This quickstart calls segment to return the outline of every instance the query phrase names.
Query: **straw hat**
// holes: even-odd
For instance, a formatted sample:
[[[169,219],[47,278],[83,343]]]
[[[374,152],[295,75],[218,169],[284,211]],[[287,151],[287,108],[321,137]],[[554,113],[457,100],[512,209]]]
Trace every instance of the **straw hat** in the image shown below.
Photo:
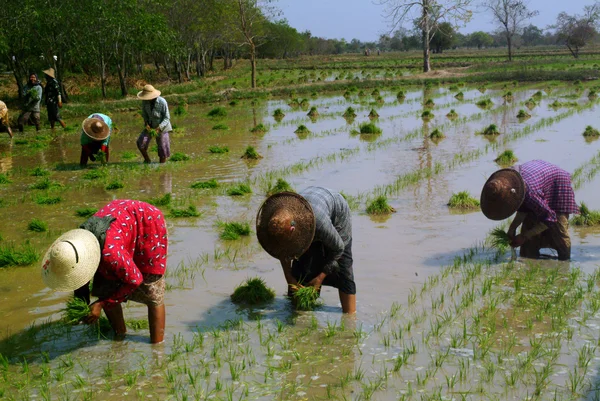
[[[101,256],[100,246],[98,241],[94,234],[89,231],[82,229],[74,229],[62,235],[53,243],[44,256],[42,266],[42,277],[46,285],[51,288],[58,291],[72,291],[81,287],[92,279],[99,265]]]
[[[290,192],[282,192],[273,195],[266,199],[258,211],[256,221],[257,237],[264,250],[277,259],[292,258],[297,259],[308,249],[314,238],[316,225],[314,213],[311,206],[307,200],[298,194]]]
[[[46,70],[43,70],[43,73],[53,78],[55,78],[55,72],[54,68],[50,68]]]
[[[152,85],[148,84],[143,87],[142,91],[138,92],[137,97],[142,100],[151,100],[156,98],[161,95],[161,91],[156,90]]]
[[[97,141],[104,140],[109,137],[110,133],[110,129],[106,123],[102,119],[91,117],[93,118],[86,118],[82,124],[82,128],[85,134],[92,139]]]
[[[480,200],[482,211],[486,217],[492,220],[503,220],[509,217],[518,210],[524,200],[526,187],[522,177],[520,173],[513,169],[502,169],[492,174],[483,187]]]

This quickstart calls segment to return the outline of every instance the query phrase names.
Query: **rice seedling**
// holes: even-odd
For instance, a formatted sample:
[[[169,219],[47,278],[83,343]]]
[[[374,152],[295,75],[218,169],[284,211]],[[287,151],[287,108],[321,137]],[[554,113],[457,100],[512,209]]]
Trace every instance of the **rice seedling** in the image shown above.
[[[446,117],[450,119],[454,119],[458,117],[458,115],[454,109],[451,109],[449,113],[447,113]]]
[[[31,189],[42,190],[47,190],[53,188],[62,187],[62,184],[59,183],[55,181],[50,180],[48,177],[45,177],[28,187]]]
[[[62,198],[59,196],[58,196],[39,195],[35,197],[35,203],[39,204],[40,205],[53,205],[58,203],[62,201]]]
[[[218,182],[214,179],[210,179],[212,180],[204,181],[200,181],[193,183],[190,187],[194,189],[213,189],[218,187],[219,186]]]
[[[275,184],[273,186],[270,182],[266,192],[267,196],[270,196],[277,193],[284,192],[295,192],[294,190],[288,182],[281,178],[278,178]]]
[[[297,310],[306,311],[312,311],[323,303],[319,300],[320,295],[318,290],[311,286],[305,287],[301,286],[297,286],[291,285],[292,289],[295,290],[292,296],[292,298],[294,305]]]
[[[134,331],[145,330],[149,329],[149,321],[146,319],[127,319],[126,322],[126,326]]]
[[[229,128],[226,124],[221,123],[214,125],[212,128],[212,130],[221,131],[225,131],[229,130]]]
[[[230,101],[229,104],[230,106],[234,106],[238,105],[238,101],[234,99],[235,100]]]
[[[532,98],[537,100],[538,101],[542,99],[543,95],[544,94],[540,91],[537,91],[532,97]]]
[[[316,107],[314,105],[307,114],[308,117],[315,118],[319,116],[319,113]]]
[[[587,125],[589,126],[586,126],[584,133],[583,131],[583,136],[586,137],[596,137],[600,136],[600,131],[599,131],[591,126]]]
[[[507,92],[502,95],[503,99],[509,102],[513,99],[513,93],[510,91]]]
[[[520,109],[517,115],[517,118],[520,119],[526,119],[531,117],[531,116],[526,110],[522,109]]]
[[[126,160],[136,159],[137,155],[135,152],[129,151],[125,151],[121,153],[121,159]]]
[[[218,154],[227,153],[229,152],[229,148],[227,146],[223,146],[223,147],[216,145],[214,145],[209,147],[209,152],[213,154]]]
[[[476,104],[477,106],[484,109],[491,108],[493,105],[494,104],[492,100],[488,98],[480,100]]]
[[[169,160],[172,162],[177,162],[190,160],[190,157],[184,153],[180,152],[175,152],[170,158]]]
[[[190,205],[186,208],[171,208],[170,211],[169,217],[176,218],[180,218],[199,217],[201,214],[197,209],[195,205]]]
[[[532,98],[529,98],[524,104],[527,108],[531,110],[537,106],[537,102]]]
[[[588,93],[588,97],[591,101],[592,100],[597,98],[597,90],[595,89],[590,89]]]
[[[574,107],[578,106],[578,103],[573,101],[567,102],[560,102],[557,100],[556,100],[548,106],[554,109],[555,109],[567,107]]]
[[[374,89],[371,93],[371,97],[372,96],[376,97],[381,95],[379,90],[378,89]]]
[[[367,206],[366,211],[368,214],[375,215],[384,215],[394,213],[397,211],[388,204],[387,198],[383,194],[374,200]]]
[[[35,262],[40,258],[37,250],[27,242],[23,245],[17,248],[13,243],[9,243],[0,245],[0,268],[15,266],[26,266]]]
[[[248,160],[256,160],[264,158],[256,151],[256,150],[253,146],[248,146],[245,151],[241,158]]]
[[[595,226],[600,224],[600,211],[590,210],[587,205],[582,201],[579,208],[580,210],[580,214],[574,216],[571,220],[571,224],[578,226]]]
[[[145,132],[148,136],[148,137],[152,138],[156,138],[158,135],[158,133],[156,129],[150,128],[145,128]]]
[[[311,131],[304,125],[302,124],[298,126],[298,128],[293,132],[300,135],[307,135],[311,133]]]
[[[217,107],[212,109],[208,112],[208,116],[212,118],[223,118],[227,116],[227,110],[223,107]]]
[[[370,119],[374,119],[379,118],[379,115],[375,109],[371,109],[371,110],[368,116]]]
[[[173,111],[173,114],[176,116],[185,116],[187,113],[187,104],[185,103],[177,105]]]
[[[500,133],[497,126],[495,124],[491,124],[487,127],[482,131],[478,134],[489,136],[494,135],[500,135]]]
[[[421,117],[423,120],[427,120],[426,121],[431,119],[434,118],[434,114],[429,110],[426,110],[422,112]]]
[[[83,174],[82,178],[85,179],[90,180],[94,180],[104,178],[107,174],[106,170],[102,169],[92,169]]]
[[[50,171],[48,171],[48,170],[38,166],[30,171],[30,176],[42,177],[50,175]]]
[[[299,102],[300,107],[304,108],[308,108],[309,106],[309,100],[305,98],[304,97],[301,101],[300,99],[300,104]]]
[[[454,97],[455,98],[458,100],[463,100],[464,98],[464,93],[461,91],[457,93]]]
[[[406,98],[406,95],[404,91],[402,90],[400,90],[397,94],[396,96],[398,100],[402,101],[403,100]]]
[[[357,115],[354,108],[350,106],[344,111],[343,117],[347,118],[348,119],[355,118]]]
[[[238,303],[250,305],[262,304],[270,301],[275,298],[275,291],[267,286],[264,280],[258,277],[248,278],[244,283],[237,286],[231,295],[231,299],[234,303]]]
[[[440,140],[446,137],[445,136],[445,135],[437,128],[433,130],[429,136],[430,139],[435,140]]]
[[[171,204],[172,198],[172,194],[170,193],[165,193],[163,196],[155,198],[151,198],[146,201],[146,202],[155,206],[167,206]]]
[[[80,298],[76,297],[71,297],[66,303],[66,307],[62,311],[62,318],[65,324],[77,324],[81,322],[81,320],[89,315],[91,311],[90,307],[86,301]]]
[[[382,129],[376,125],[377,124],[370,122],[372,123],[363,122],[365,123],[360,124],[359,129],[360,134],[380,134],[382,133]]]
[[[502,250],[506,249],[510,247],[511,240],[506,231],[501,228],[495,228],[490,234],[490,239],[491,237],[490,243],[492,247],[497,249]]]
[[[84,208],[80,208],[75,211],[76,216],[81,217],[87,218],[90,217],[95,214],[98,210],[98,209],[90,207],[86,207]]]
[[[118,180],[113,180],[115,181],[111,181],[110,183],[106,185],[105,189],[108,190],[114,190],[124,188],[124,184],[122,181]]]
[[[266,126],[261,123],[259,123],[254,127],[250,129],[250,132],[255,133],[265,133],[269,130],[268,129]]]
[[[451,208],[466,210],[479,208],[480,204],[479,200],[475,199],[476,198],[471,197],[468,191],[462,191],[457,193],[453,193],[447,205]]]
[[[48,224],[40,219],[34,218],[28,225],[28,229],[29,231],[38,232],[46,232],[48,229]]]
[[[512,150],[506,150],[498,156],[495,160],[495,162],[502,166],[507,166],[512,165],[518,160]]]
[[[245,184],[242,183],[228,189],[227,191],[227,195],[232,196],[242,196],[247,194],[252,193],[252,191],[249,185]]]
[[[424,104],[424,107],[427,108],[433,108],[435,105],[434,101],[431,99],[427,99]]]
[[[251,231],[249,223],[245,222],[244,223],[236,222],[218,222],[217,224],[222,230],[219,237],[224,240],[238,240],[242,236],[246,236],[250,235]]]
[[[0,184],[8,184],[13,182],[8,178],[8,176],[6,174],[0,173]]]
[[[279,108],[278,108],[274,111],[273,116],[276,121],[281,121],[285,116],[285,115],[281,109]]]
[[[30,142],[26,139],[15,139],[14,142],[15,145],[26,145]]]

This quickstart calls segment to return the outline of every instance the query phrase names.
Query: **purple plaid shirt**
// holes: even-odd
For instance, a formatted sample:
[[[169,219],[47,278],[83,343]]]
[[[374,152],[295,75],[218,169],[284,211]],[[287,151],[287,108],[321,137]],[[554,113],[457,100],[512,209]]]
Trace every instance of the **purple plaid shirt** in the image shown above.
[[[519,210],[521,212],[526,212],[533,213],[541,223],[557,223],[557,213],[574,214],[580,213],[578,207],[575,201],[574,192],[572,188],[570,174],[564,170],[550,163],[540,160],[534,160],[515,167],[520,173],[526,185],[526,189],[525,198]]]

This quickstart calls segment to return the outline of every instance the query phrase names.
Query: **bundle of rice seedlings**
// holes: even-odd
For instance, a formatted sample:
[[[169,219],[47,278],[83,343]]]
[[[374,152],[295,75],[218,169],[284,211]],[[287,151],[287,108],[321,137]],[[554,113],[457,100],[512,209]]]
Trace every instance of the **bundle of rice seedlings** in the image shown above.
[[[523,109],[520,109],[517,115],[517,118],[522,119],[526,119],[531,117],[531,116],[528,112]]]
[[[254,127],[250,129],[250,132],[255,133],[264,133],[268,131],[268,128],[261,123],[259,123]]]
[[[537,105],[536,101],[532,98],[530,98],[524,103],[526,107],[530,109],[530,110],[537,106]]]
[[[124,188],[124,184],[123,182],[118,180],[115,180],[111,182],[105,187],[106,189],[107,190],[114,190]]]
[[[229,105],[231,106],[235,106],[239,103],[238,102],[237,100],[233,100],[229,102]]]
[[[75,211],[76,216],[81,217],[88,218],[95,214],[98,210],[99,209],[88,207],[84,208],[80,208]]]
[[[299,135],[307,135],[311,133],[311,131],[304,125],[302,124],[298,126],[298,128],[293,132]]]
[[[94,170],[90,170],[83,174],[82,178],[85,179],[90,180],[94,180],[102,178],[104,178],[107,174],[106,170],[102,169],[92,169]]]
[[[274,111],[273,116],[276,120],[282,120],[285,115],[281,109],[279,108],[278,108]]]
[[[134,152],[129,151],[125,151],[121,153],[120,157],[124,160],[130,160],[136,158],[137,154]]]
[[[382,96],[378,96],[375,100],[375,102],[381,105],[381,104],[385,103],[385,101],[383,97]]]
[[[16,145],[26,145],[30,142],[26,139],[15,139],[13,143]]]
[[[451,208],[466,210],[479,208],[480,204],[479,200],[475,199],[476,198],[471,197],[468,191],[462,191],[458,193],[453,193],[447,205]]]
[[[578,226],[595,226],[600,224],[600,211],[593,211],[589,209],[587,205],[583,202],[581,202],[580,207],[580,214],[574,216],[571,220],[571,224]]]
[[[498,156],[495,160],[495,162],[503,166],[507,166],[513,164],[518,160],[512,150],[505,150],[503,153]]]
[[[221,123],[214,125],[212,128],[212,130],[220,130],[224,131],[229,130],[229,128],[226,124]]]
[[[17,248],[13,243],[9,243],[0,245],[0,268],[15,266],[26,266],[36,262],[39,258],[39,254],[35,248],[27,242],[26,243]]]
[[[372,119],[379,118],[379,115],[375,109],[371,109],[371,110],[368,116]]]
[[[62,187],[62,184],[59,183],[55,181],[50,180],[48,177],[45,177],[28,187],[31,189],[42,190],[46,190],[51,188]]]
[[[312,311],[323,303],[319,300],[320,295],[317,289],[311,286],[305,287],[292,286],[295,291],[292,297],[294,305],[297,310],[306,311]]]
[[[353,94],[348,90],[346,90],[343,95],[344,98],[348,98]]]
[[[183,103],[185,104],[181,104],[176,107],[173,112],[175,116],[183,116],[187,114],[187,104]]]
[[[172,199],[172,195],[171,193],[167,193],[163,195],[163,196],[155,198],[151,198],[146,201],[146,202],[155,206],[166,206],[170,205]]]
[[[300,103],[300,101],[301,100],[293,98],[295,99],[291,99],[289,103],[288,104],[290,107],[295,108],[299,107]]]
[[[557,100],[554,101],[554,102],[549,105],[549,107],[554,108],[558,108],[562,107],[562,104]]]
[[[8,184],[13,182],[8,178],[8,176],[6,174],[0,173],[0,184]]]
[[[158,136],[158,132],[154,129],[150,128],[145,128],[145,131],[147,135],[151,138],[154,138]]]
[[[229,148],[226,146],[220,147],[222,146],[215,145],[214,146],[210,146],[208,150],[209,150],[210,153],[217,154],[227,153],[229,152]]]
[[[305,98],[303,98],[300,102],[300,106],[303,108],[307,108],[309,105],[309,100]]]
[[[169,217],[176,218],[199,217],[201,214],[197,209],[195,205],[190,205],[186,208],[171,208]]]
[[[127,327],[135,331],[144,330],[150,329],[149,328],[149,321],[146,319],[129,319],[125,322]]]
[[[536,99],[538,101],[543,97],[543,93],[540,91],[538,91],[534,94],[533,94],[532,98]]]
[[[433,130],[429,136],[431,140],[440,140],[446,137],[445,136],[445,135],[437,128]]]
[[[42,177],[45,176],[50,175],[50,171],[49,171],[39,166],[33,169],[32,169],[29,175],[32,176]]]
[[[46,232],[48,229],[48,224],[40,219],[34,218],[28,225],[28,229],[29,231],[38,232]]]
[[[513,99],[513,93],[510,91],[506,92],[502,97],[506,100],[509,101]]]
[[[491,124],[479,133],[482,135],[500,135],[500,133],[496,125],[495,124]]]
[[[482,108],[488,108],[492,107],[494,103],[493,102],[491,99],[487,98],[477,102],[476,105]]]
[[[388,204],[388,200],[385,196],[381,195],[374,200],[367,206],[366,211],[368,214],[375,215],[384,215],[394,213],[397,211]]]
[[[446,117],[450,119],[453,119],[458,117],[458,115],[454,109],[451,109],[449,113],[447,113]]]
[[[402,90],[400,90],[397,94],[397,98],[398,100],[402,100],[406,98],[406,95],[404,91]]]
[[[227,190],[227,195],[232,196],[242,196],[246,194],[252,193],[252,191],[249,185],[245,184],[239,184],[233,187],[232,187]]]
[[[204,181],[200,181],[193,183],[190,187],[194,189],[213,189],[218,187],[219,186],[218,182],[214,179],[210,179],[212,180]]]
[[[452,85],[447,89],[450,91],[455,91],[459,90],[459,86],[457,85]]]
[[[588,93],[588,97],[589,99],[593,99],[597,98],[597,93],[596,89],[590,89]]]
[[[219,237],[224,240],[236,240],[243,236],[249,236],[251,232],[249,223],[245,222],[220,222],[216,224],[223,229],[222,230]]]
[[[262,278],[254,277],[256,278],[249,278],[242,284],[236,287],[233,294],[231,296],[232,302],[251,305],[261,304],[273,300],[275,297],[275,291],[267,286],[265,282]]]
[[[215,108],[214,108],[208,112],[208,116],[212,118],[223,118],[227,116],[227,110],[223,107],[217,107]]]
[[[90,314],[91,310],[90,306],[83,300],[77,297],[73,297],[67,301],[65,309],[62,310],[62,319],[65,324],[74,325],[78,324],[86,317]],[[107,318],[103,316],[101,316],[96,324],[90,327],[99,335],[105,336],[111,332],[112,328]]]
[[[361,97],[367,96],[366,95],[366,93],[365,92],[361,90],[361,91],[358,92],[358,96]]]
[[[464,98],[464,93],[461,91],[457,93],[454,97],[455,98],[458,100],[463,100]]]
[[[355,118],[357,115],[355,111],[355,109],[350,106],[346,109],[346,110],[343,115],[343,117],[348,118]]]
[[[317,108],[314,105],[306,115],[312,118],[318,117],[319,115]]]
[[[380,91],[378,89],[374,89],[371,93],[371,96],[378,97],[376,96],[380,96]]]
[[[424,107],[429,108],[433,108],[435,105],[434,101],[431,99],[427,99],[424,104]]]
[[[429,120],[433,118],[434,118],[434,114],[430,111],[428,110],[426,110],[422,112],[421,117],[424,120]]]
[[[281,178],[278,178],[275,184],[273,186],[270,182],[267,191],[267,196],[270,196],[277,193],[284,192],[295,192],[294,190],[288,182]]]
[[[180,152],[175,152],[170,158],[169,160],[172,162],[186,161],[190,159],[190,157],[184,153]]]
[[[249,160],[257,160],[263,158],[256,150],[253,146],[248,146],[245,151],[241,158]]]
[[[40,205],[53,205],[58,203],[62,201],[62,199],[60,196],[56,196],[38,195],[35,199],[35,203],[39,204]]]
[[[491,241],[490,242],[492,247],[501,250],[505,249],[510,247],[511,240],[506,231],[500,228],[495,228],[490,234]]]
[[[363,122],[365,123],[360,124],[359,129],[360,134],[381,134],[383,130],[374,123],[370,122],[371,123]]]
[[[596,129],[591,126],[588,125],[585,129],[584,133],[583,134],[584,137],[595,137],[600,136],[600,132]]]

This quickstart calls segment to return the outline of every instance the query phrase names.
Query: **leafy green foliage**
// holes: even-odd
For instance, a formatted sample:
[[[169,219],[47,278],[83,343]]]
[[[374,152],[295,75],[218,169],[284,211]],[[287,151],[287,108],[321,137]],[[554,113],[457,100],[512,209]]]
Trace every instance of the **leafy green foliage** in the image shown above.
[[[231,297],[231,298],[234,303],[238,303],[252,305],[260,304],[271,301],[275,298],[275,291],[267,286],[265,282],[262,278],[254,277],[256,278],[249,278],[242,284],[236,287]]]
[[[480,204],[479,200],[475,199],[476,198],[471,197],[468,191],[462,191],[457,193],[453,193],[447,205],[451,208],[466,210],[479,208]]]
[[[384,215],[397,212],[396,210],[388,204],[387,198],[383,195],[380,195],[367,206],[366,211],[368,214],[375,215]]]
[[[38,232],[46,232],[48,229],[48,224],[40,219],[34,218],[28,225],[28,229],[29,231]]]
[[[243,236],[249,236],[251,232],[250,228],[249,223],[245,222],[242,223],[238,222],[219,222],[218,225],[222,230],[220,234],[220,238],[224,240],[236,240]]]
[[[211,189],[216,188],[219,186],[218,182],[214,179],[210,179],[212,180],[204,181],[200,181],[196,182],[191,185],[191,188],[196,189]]]

